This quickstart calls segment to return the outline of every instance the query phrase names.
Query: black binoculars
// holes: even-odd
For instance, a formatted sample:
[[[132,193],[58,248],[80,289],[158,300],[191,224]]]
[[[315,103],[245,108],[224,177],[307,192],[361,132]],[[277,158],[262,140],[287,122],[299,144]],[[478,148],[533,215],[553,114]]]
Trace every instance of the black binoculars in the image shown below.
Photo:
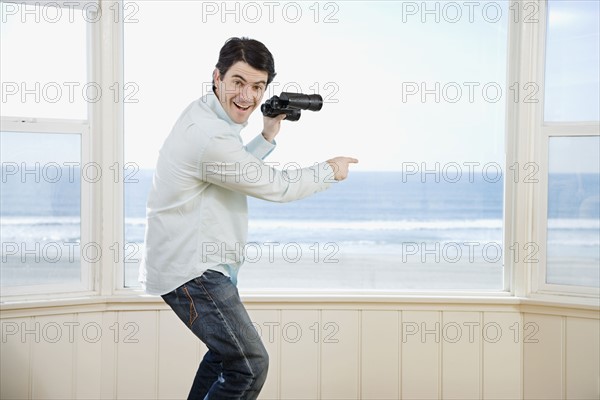
[[[301,110],[319,111],[322,107],[323,103],[322,97],[318,94],[310,95],[299,93],[282,92],[279,96],[274,96],[267,100],[261,107],[261,111],[263,115],[272,118],[281,114],[285,114],[288,121],[298,121],[301,115]]]

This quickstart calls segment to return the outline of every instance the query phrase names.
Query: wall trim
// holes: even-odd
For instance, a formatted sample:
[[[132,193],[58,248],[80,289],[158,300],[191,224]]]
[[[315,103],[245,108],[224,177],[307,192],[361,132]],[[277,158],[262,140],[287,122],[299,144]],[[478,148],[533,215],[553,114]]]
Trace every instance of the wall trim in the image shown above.
[[[578,317],[583,318],[600,319],[600,305],[567,304],[554,301],[512,297],[435,296],[399,295],[364,296],[358,295],[260,295],[256,294],[248,295],[242,293],[241,297],[248,309],[344,309],[377,310],[423,310],[464,311],[468,310],[529,313]],[[152,311],[170,309],[159,296],[137,295],[135,296],[117,296],[77,298],[0,304],[0,319],[79,313],[119,311]]]

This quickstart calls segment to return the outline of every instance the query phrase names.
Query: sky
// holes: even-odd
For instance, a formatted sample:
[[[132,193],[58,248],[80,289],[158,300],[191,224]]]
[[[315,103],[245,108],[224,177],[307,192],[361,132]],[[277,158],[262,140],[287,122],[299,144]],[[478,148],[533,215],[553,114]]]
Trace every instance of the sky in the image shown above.
[[[246,36],[262,41],[274,54],[277,76],[265,98],[278,94],[285,88],[311,93],[319,92],[326,101],[319,113],[304,112],[300,122],[284,123],[277,140],[279,148],[269,156],[269,161],[307,165],[341,155],[356,157],[360,160],[355,170],[401,170],[403,163],[465,161],[502,162],[504,109],[502,102],[488,103],[480,99],[470,103],[465,92],[457,103],[437,102],[432,94],[422,104],[420,93],[422,84],[434,90],[438,81],[440,97],[444,85],[451,82],[497,82],[504,87],[506,44],[506,24],[477,21],[482,37],[474,37],[471,24],[437,23],[433,17],[430,23],[422,23],[419,15],[407,16],[407,23],[399,24],[398,19],[403,10],[401,3],[387,2],[366,3],[361,2],[301,3],[284,3],[271,11],[266,7],[261,8],[262,18],[257,22],[252,8],[224,9],[221,3],[214,3],[216,10],[195,3],[183,2],[166,10],[155,3],[144,4],[140,10],[140,23],[125,27],[126,81],[139,81],[140,89],[150,87],[147,102],[127,106],[125,111],[135,115],[128,130],[137,132],[158,146],[184,107],[201,95],[198,89],[208,87],[220,47],[230,36]],[[255,112],[242,136],[247,141],[262,130],[262,116]],[[127,151],[133,160],[145,161],[151,155],[134,149],[136,140],[126,141]],[[142,121],[145,114],[166,116],[162,121]],[[170,30],[146,29],[142,21],[153,27],[168,25]],[[420,91],[403,99],[406,88]],[[459,54],[468,54],[471,60],[459,60]],[[132,56],[128,49],[138,49]]]
[[[125,105],[125,161],[137,163],[140,168],[153,168],[161,145],[183,109],[210,89],[211,74],[217,61],[219,49],[230,36],[246,36],[262,41],[274,54],[277,76],[262,101],[285,90],[321,94],[326,101],[320,112],[304,111],[299,122],[283,122],[276,151],[269,156],[269,161],[284,164],[292,162],[305,166],[340,155],[356,157],[361,162],[352,169],[368,171],[399,171],[409,163],[439,164],[474,162],[504,164],[505,102],[518,94],[506,82],[507,25],[510,18],[516,18],[505,1],[477,2],[473,8],[466,7],[464,2],[229,2],[163,1],[125,2],[124,16],[125,52],[125,87],[120,90],[129,100]],[[86,118],[86,106],[81,90],[85,84],[85,25],[80,15],[71,22],[64,16],[56,23],[19,23],[18,18],[4,10],[2,28],[2,82],[26,82],[30,89],[36,79],[49,98],[62,89],[61,101],[20,104],[18,94],[3,100],[3,115],[35,115],[43,117]],[[246,143],[262,130],[262,115],[256,110],[242,136]],[[559,6],[551,17],[562,29],[581,24],[580,16],[564,16]],[[598,63],[592,50],[588,67],[578,71],[578,79]],[[563,63],[548,73],[561,78],[570,65]],[[69,88],[64,82],[76,82],[74,100],[65,104]],[[559,54],[574,43],[564,40],[550,53]],[[519,99],[535,92],[520,82]],[[562,91],[559,85],[553,87],[554,97],[560,100]],[[589,21],[590,10],[582,10],[590,27],[598,21]],[[15,57],[28,61],[17,64],[9,61]]]

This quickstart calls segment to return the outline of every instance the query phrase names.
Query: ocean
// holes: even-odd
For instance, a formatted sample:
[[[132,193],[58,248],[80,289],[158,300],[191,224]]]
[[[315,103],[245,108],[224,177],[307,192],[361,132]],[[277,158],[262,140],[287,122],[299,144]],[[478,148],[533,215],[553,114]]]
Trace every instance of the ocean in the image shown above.
[[[338,289],[459,289],[500,290],[503,286],[503,179],[497,177],[493,179],[477,173],[454,182],[441,175],[408,175],[401,172],[353,172],[347,180],[333,185],[330,189],[299,201],[287,203],[273,203],[249,197],[249,242],[246,265],[242,268],[248,287],[300,288],[304,285],[315,286],[314,274],[330,273],[322,287]],[[3,166],[0,202],[1,210],[2,264],[1,275],[3,286],[44,283],[58,279],[79,279],[79,253],[73,249],[80,239],[80,180],[69,178],[66,169],[61,180],[50,182],[43,174],[22,176],[8,174]],[[597,286],[600,266],[600,176],[592,174],[582,175],[555,174],[550,177],[548,251],[548,282]],[[152,170],[139,170],[125,186],[126,285],[135,287],[145,228],[145,205],[152,178]],[[506,256],[530,262],[539,262],[539,246],[535,243],[512,243]],[[345,276],[343,285],[335,280],[340,274]],[[65,260],[69,251],[74,254],[74,259]],[[286,265],[275,270],[273,265],[282,263]],[[300,264],[305,268],[306,276],[302,275]],[[290,276],[295,276],[296,283],[290,283]]]

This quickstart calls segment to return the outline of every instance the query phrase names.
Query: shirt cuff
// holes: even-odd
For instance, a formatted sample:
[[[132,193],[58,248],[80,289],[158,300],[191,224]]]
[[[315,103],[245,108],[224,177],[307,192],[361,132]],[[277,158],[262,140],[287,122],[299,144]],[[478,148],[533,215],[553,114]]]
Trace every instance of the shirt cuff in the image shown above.
[[[267,141],[261,133],[248,143],[245,147],[247,151],[255,156],[260,159],[264,159],[273,151],[276,146],[275,140],[273,140],[273,143]]]

